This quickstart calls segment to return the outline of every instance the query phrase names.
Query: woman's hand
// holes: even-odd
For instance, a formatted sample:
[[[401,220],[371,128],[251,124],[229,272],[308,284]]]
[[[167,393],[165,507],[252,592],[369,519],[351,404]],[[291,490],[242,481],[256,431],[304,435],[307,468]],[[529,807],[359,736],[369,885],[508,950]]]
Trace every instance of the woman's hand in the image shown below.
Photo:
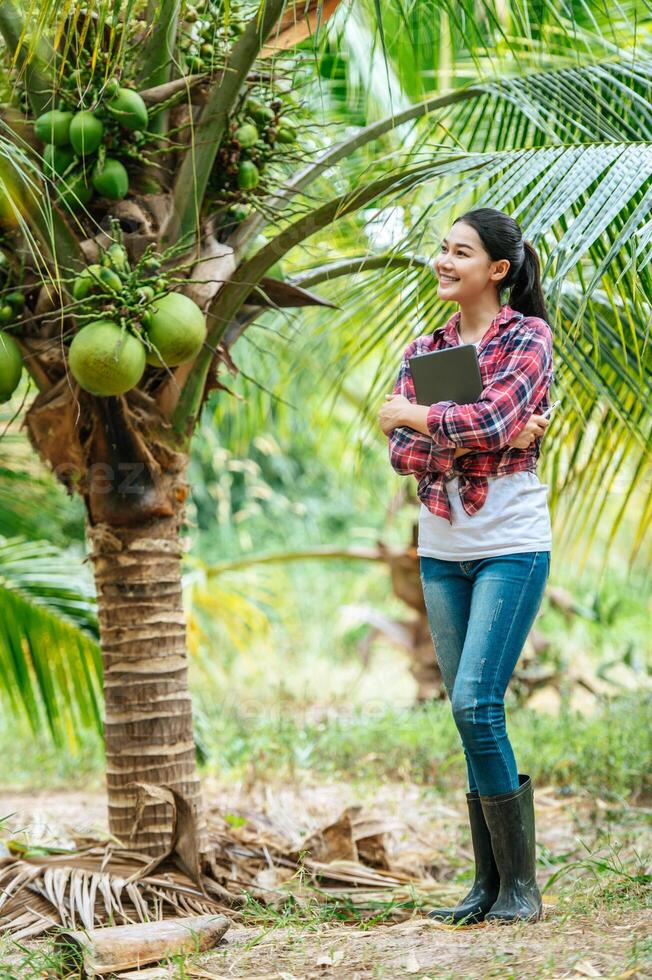
[[[410,407],[413,404],[403,395],[385,395],[385,404],[381,406],[378,417],[380,426],[384,434],[388,435],[391,430],[397,427],[405,424],[405,413],[406,407]]]
[[[506,444],[513,448],[527,448],[532,444],[535,439],[543,435],[549,423],[549,418],[539,415],[533,414],[528,421],[523,429]]]

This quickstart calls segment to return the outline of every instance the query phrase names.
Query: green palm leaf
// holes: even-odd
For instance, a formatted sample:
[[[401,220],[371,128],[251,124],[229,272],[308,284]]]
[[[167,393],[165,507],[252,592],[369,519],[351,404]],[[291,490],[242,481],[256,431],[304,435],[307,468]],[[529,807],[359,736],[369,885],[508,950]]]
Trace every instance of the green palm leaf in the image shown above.
[[[92,586],[87,576],[80,577],[81,566],[71,553],[62,552],[45,542],[30,543],[18,538],[6,539],[0,537],[0,697],[13,715],[26,720],[35,733],[47,728],[56,745],[75,749],[84,731],[90,728],[101,730],[100,700],[101,666]]]

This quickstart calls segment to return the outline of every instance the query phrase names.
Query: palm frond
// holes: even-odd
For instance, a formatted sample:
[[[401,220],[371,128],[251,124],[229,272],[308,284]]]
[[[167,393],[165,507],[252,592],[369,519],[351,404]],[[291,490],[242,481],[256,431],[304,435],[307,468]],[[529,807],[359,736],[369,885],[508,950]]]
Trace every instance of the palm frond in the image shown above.
[[[0,697],[14,716],[27,720],[34,733],[46,728],[57,745],[75,748],[83,731],[91,728],[101,730],[100,697],[102,671],[92,587],[88,581],[79,583],[80,566],[70,553],[63,553],[47,543],[0,539]]]
[[[203,891],[185,874],[174,868],[142,876],[151,862],[149,857],[121,849],[110,844],[105,847],[97,845],[71,852],[61,851],[50,856],[26,853],[22,857],[15,852],[0,859],[0,932],[10,932],[15,942],[50,932],[57,927],[90,929],[107,924],[117,925],[160,920],[171,917],[215,913],[224,909],[225,904]]]
[[[49,105],[51,96],[47,79],[47,72],[53,61],[53,52],[44,34],[38,31],[32,31],[28,40],[26,36],[26,21],[22,15],[21,7],[8,0],[4,0],[0,7],[0,32],[13,58],[19,65],[25,80],[27,95],[32,109],[37,116]]]
[[[74,541],[81,543],[84,539],[83,505],[81,499],[69,497],[54,475],[46,470],[34,451],[25,433],[19,428],[24,420],[24,411],[20,406],[24,404],[28,389],[27,383],[22,382],[9,403],[0,407],[0,527],[5,537],[18,537],[31,540],[46,540],[60,549]]]
[[[449,145],[461,150],[481,152],[557,143],[645,140],[649,134],[652,99],[652,59],[642,51],[635,57],[579,67],[573,65],[527,73],[523,77],[477,80],[465,87],[429,97],[368,125],[324,150],[286,182],[281,193],[265,203],[267,208],[286,209],[296,195],[338,162],[355,160],[360,150],[399,129],[407,151],[413,156],[425,147],[428,152],[435,135],[438,145]],[[262,212],[244,222],[231,240],[236,247],[249,240],[266,223]],[[349,167],[349,181],[359,179],[359,173]]]

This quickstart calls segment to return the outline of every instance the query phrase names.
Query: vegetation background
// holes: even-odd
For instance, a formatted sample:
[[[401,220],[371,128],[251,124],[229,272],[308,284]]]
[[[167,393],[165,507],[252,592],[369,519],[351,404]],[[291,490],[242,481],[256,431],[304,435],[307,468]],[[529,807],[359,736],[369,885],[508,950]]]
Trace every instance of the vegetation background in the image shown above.
[[[482,83],[487,91],[476,101],[390,132],[341,161],[314,189],[317,200],[352,187],[367,172],[391,172],[404,152],[421,158],[442,145],[465,153],[496,152],[515,161],[495,185],[489,169],[482,192],[507,210],[524,201],[537,173],[534,149],[588,144],[601,176],[593,186],[554,177],[549,194],[565,195],[566,212],[541,239],[556,327],[558,384],[563,406],[545,436],[538,475],[549,485],[554,541],[549,590],[536,625],[547,642],[540,664],[555,677],[527,702],[510,695],[508,723],[521,769],[570,808],[548,813],[539,863],[546,875],[567,872],[550,890],[549,928],[530,955],[539,975],[643,976],[651,955],[644,914],[649,905],[650,858],[644,835],[650,812],[650,418],[649,414],[650,230],[652,43],[648,7],[634,1],[609,12],[595,4],[448,4],[356,1],[343,4],[317,37],[299,45],[293,79],[302,102],[307,152],[312,154],[430,95]],[[352,800],[413,820],[432,836],[452,891],[463,887],[468,870],[455,856],[468,842],[458,816],[438,838],[428,811],[463,798],[463,760],[447,703],[417,704],[407,651],[373,627],[380,616],[404,622],[412,613],[393,592],[386,562],[318,558],[319,549],[408,548],[418,510],[410,480],[392,473],[375,412],[392,383],[405,342],[445,318],[428,268],[386,263],[315,287],[335,308],[269,309],[243,332],[229,350],[238,372],[221,378],[231,391],[211,391],[191,443],[183,573],[196,744],[202,778],[211,803],[221,800],[236,824],[251,806],[294,793],[292,819],[306,831]],[[20,425],[30,384],[27,377],[0,414],[0,819],[20,802],[46,825],[69,793],[102,800],[104,774],[100,697],[87,665],[100,663],[93,579],[86,556],[83,502],[70,497],[36,458]],[[428,182],[329,224],[282,259],[282,276],[310,287],[309,271],[335,259],[410,255],[430,259],[462,200],[444,205]],[[308,929],[342,949],[332,906],[317,905],[276,914],[252,906],[235,957],[240,976],[254,975],[245,951],[260,944],[269,969],[336,971],[338,959],[315,966],[315,945],[298,943]],[[509,975],[500,949],[492,954],[474,936],[472,965],[435,966],[419,948],[416,975],[527,976],[526,940]],[[60,682],[51,687],[13,671],[8,636],[36,630]],[[360,976],[394,976],[411,943],[404,936],[357,967]],[[555,926],[581,920],[585,937],[554,948]],[[63,969],[30,948],[16,970]],[[13,822],[12,831],[37,841],[43,830]],[[621,927],[629,940],[618,949],[603,940]],[[558,844],[552,827],[569,832]],[[443,180],[456,187],[453,166]],[[532,221],[546,222],[543,204]]]

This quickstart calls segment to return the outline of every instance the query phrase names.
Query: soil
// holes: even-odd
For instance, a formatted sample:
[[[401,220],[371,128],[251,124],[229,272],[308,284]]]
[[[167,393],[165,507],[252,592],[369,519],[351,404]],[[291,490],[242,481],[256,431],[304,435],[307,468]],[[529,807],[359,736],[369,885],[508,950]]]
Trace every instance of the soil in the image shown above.
[[[515,978],[610,977],[633,978],[652,977],[652,914],[649,899],[640,885],[628,886],[626,876],[601,867],[599,858],[631,875],[645,867],[646,826],[651,810],[573,796],[561,796],[553,787],[535,787],[538,853],[547,864],[538,875],[542,890],[553,871],[582,858],[585,865],[558,879],[544,895],[544,917],[539,923],[504,926],[485,923],[460,929],[432,922],[421,912],[398,912],[385,923],[324,921],[318,917],[270,919],[268,923],[251,925],[237,915],[219,947],[183,966],[160,969],[158,976],[300,980],[317,977],[356,980],[371,978]],[[260,820],[293,842],[334,821],[348,805],[360,804],[364,813],[387,821],[386,847],[391,867],[421,869],[424,893],[438,903],[462,897],[469,884],[454,877],[470,866],[471,855],[463,789],[445,798],[419,787],[396,783],[370,787],[311,781],[251,786],[206,782],[203,787],[208,810],[253,821]],[[66,842],[66,828],[93,834],[106,829],[102,793],[74,791],[18,792],[0,791],[0,809],[13,833],[24,834],[32,841]],[[392,895],[377,889],[377,899],[388,900]]]

